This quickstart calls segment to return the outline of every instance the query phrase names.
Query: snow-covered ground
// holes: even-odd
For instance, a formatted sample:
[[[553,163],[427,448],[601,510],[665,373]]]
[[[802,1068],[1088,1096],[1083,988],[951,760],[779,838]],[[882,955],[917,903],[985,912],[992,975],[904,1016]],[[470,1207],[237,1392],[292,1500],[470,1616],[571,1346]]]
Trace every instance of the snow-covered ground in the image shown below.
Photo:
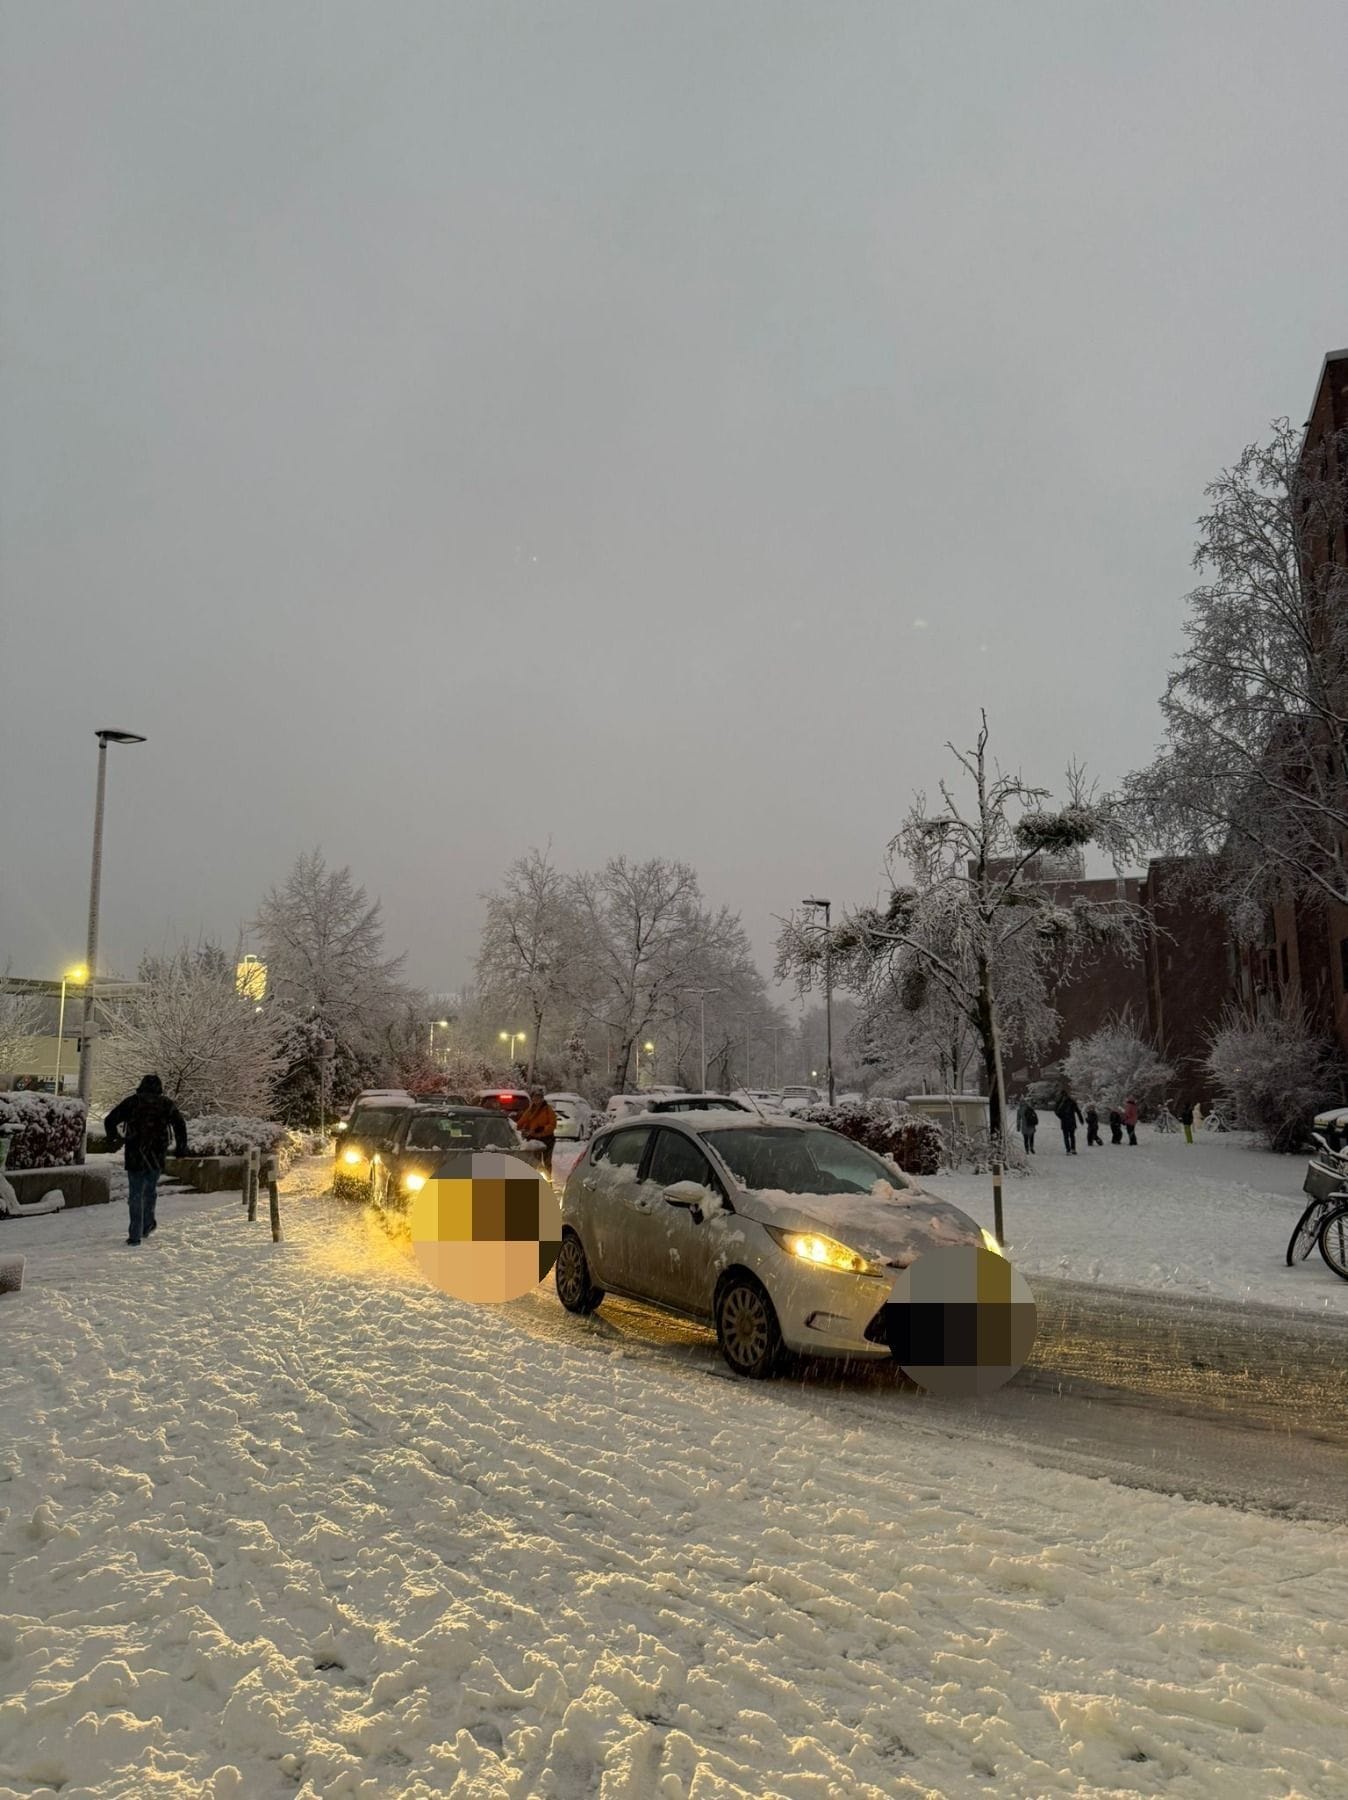
[[[290,1194],[284,1245],[242,1220],[237,1196],[164,1200],[157,1238],[130,1251],[120,1208],[0,1224],[0,1243],[29,1255],[26,1288],[0,1307],[0,1790],[3,1799],[367,1797],[720,1800],[727,1796],[1053,1795],[1341,1795],[1348,1712],[1348,1539],[1342,1531],[1180,1501],[1050,1470],[917,1424],[921,1402],[896,1391],[891,1421],[863,1426],[804,1400],[795,1384],[741,1385],[700,1352],[641,1354],[609,1326],[562,1315],[549,1288],[506,1308],[476,1308],[440,1294],[355,1210]],[[1010,1188],[1012,1207],[1052,1193],[1046,1177]]]
[[[1180,1133],[1164,1135],[1139,1127],[1139,1145],[1087,1149],[1081,1132],[1076,1157],[1065,1156],[1059,1131],[1041,1123],[1029,1176],[1007,1175],[1004,1188],[1004,1214],[1011,1259],[1026,1275],[1047,1274],[1113,1286],[1137,1287],[1348,1313],[1348,1284],[1335,1277],[1316,1252],[1293,1269],[1285,1264],[1286,1243],[1307,1198],[1302,1192],[1307,1160],[1250,1148],[1246,1135],[1200,1132],[1191,1148]],[[958,1204],[987,1226],[994,1223],[989,1175],[927,1177],[922,1185]]]

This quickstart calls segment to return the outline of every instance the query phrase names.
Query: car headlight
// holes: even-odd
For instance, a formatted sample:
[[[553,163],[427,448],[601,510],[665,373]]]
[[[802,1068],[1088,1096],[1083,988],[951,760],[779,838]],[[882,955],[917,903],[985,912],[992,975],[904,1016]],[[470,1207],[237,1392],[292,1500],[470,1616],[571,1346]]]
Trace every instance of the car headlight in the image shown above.
[[[790,1255],[814,1266],[847,1273],[868,1275],[876,1273],[869,1260],[840,1242],[822,1234],[810,1232],[800,1232],[764,1226],[774,1241]]]
[[[422,1173],[411,1171],[404,1175],[402,1185],[405,1191],[412,1193],[416,1193],[422,1190],[426,1183],[427,1177]]]
[[[981,1232],[983,1243],[986,1249],[999,1256],[1005,1257],[1005,1252],[993,1232],[983,1226]]]
[[[343,1154],[343,1161],[348,1164],[354,1165],[359,1164],[362,1159],[360,1152],[354,1148],[348,1148]]]

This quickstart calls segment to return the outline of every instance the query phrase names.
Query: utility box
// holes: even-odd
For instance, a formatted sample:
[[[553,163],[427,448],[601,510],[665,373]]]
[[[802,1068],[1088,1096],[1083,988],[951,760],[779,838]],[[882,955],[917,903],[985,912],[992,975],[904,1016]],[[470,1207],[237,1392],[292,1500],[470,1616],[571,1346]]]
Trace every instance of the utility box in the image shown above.
[[[915,1111],[931,1118],[944,1127],[952,1127],[968,1136],[973,1137],[990,1129],[989,1103],[987,1097],[978,1094],[961,1093],[952,1095],[930,1094],[907,1095],[905,1103]]]

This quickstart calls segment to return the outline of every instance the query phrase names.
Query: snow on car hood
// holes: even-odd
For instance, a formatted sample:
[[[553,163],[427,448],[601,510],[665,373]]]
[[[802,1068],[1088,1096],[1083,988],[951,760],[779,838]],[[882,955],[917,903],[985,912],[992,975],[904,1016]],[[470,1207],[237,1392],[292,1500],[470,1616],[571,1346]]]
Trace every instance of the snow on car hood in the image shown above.
[[[983,1243],[981,1231],[975,1221],[956,1207],[913,1188],[897,1190],[880,1181],[870,1194],[804,1195],[777,1190],[755,1190],[738,1197],[736,1207],[745,1217],[782,1229],[802,1231],[815,1230],[832,1237],[870,1259],[907,1265],[925,1250],[938,1246]]]

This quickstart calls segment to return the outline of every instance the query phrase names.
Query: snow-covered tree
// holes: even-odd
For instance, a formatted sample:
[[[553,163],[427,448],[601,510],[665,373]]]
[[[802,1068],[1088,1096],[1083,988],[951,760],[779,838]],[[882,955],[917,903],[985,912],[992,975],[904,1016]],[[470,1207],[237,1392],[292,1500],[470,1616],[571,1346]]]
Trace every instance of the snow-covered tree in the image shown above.
[[[170,957],[145,959],[139,971],[140,991],[106,1012],[99,1067],[100,1097],[111,1102],[136,1086],[143,1074],[156,1072],[186,1117],[198,1114],[270,1115],[274,1081],[281,1068],[282,1021],[276,1012],[236,992],[234,962],[210,944],[194,948],[184,947]]]
[[[1167,741],[1152,765],[1129,778],[1125,791],[1147,840],[1165,851],[1195,858],[1193,868],[1245,938],[1258,936],[1267,906],[1283,896],[1348,902],[1348,568],[1321,553],[1348,511],[1348,488],[1330,473],[1323,446],[1303,457],[1301,434],[1285,418],[1274,423],[1268,442],[1252,445],[1206,489],[1211,508],[1200,520],[1194,564],[1208,578],[1187,596],[1186,640],[1161,701]]]
[[[287,1116],[317,1117],[319,1081],[318,1044],[328,1038],[336,1043],[332,1100],[340,1085],[364,1086],[381,1078],[387,1051],[386,1033],[406,1011],[410,993],[401,980],[402,957],[386,957],[380,903],[354,882],[349,868],[329,869],[319,849],[299,856],[284,884],[267,891],[253,925],[268,978],[267,1009],[284,1017],[290,1028],[280,1099]]]
[[[713,911],[704,904],[696,872],[687,864],[658,857],[635,864],[622,856],[610,859],[602,869],[573,878],[571,890],[576,910],[579,951],[584,960],[585,1012],[613,1041],[612,1078],[621,1090],[633,1072],[634,1051],[658,1021],[686,1015],[677,1004],[681,991],[699,986],[719,988],[718,975],[743,985],[748,947],[738,917],[724,907]],[[716,1015],[709,995],[708,1032]]]
[[[1081,1099],[1094,1098],[1106,1105],[1119,1105],[1131,1095],[1142,1106],[1161,1097],[1175,1078],[1175,1068],[1161,1058],[1153,1042],[1139,1029],[1128,1007],[1084,1038],[1074,1039],[1064,1060],[1064,1072],[1073,1092]]]
[[[1211,1038],[1206,1067],[1236,1123],[1261,1133],[1272,1150],[1295,1151],[1304,1145],[1311,1119],[1339,1089],[1340,1063],[1332,1044],[1312,1031],[1303,1007],[1288,998],[1280,1005],[1265,1001],[1253,1014],[1228,1007]]]
[[[529,1023],[527,1075],[532,1080],[546,1022],[569,1023],[578,1002],[588,966],[580,946],[580,922],[571,884],[547,855],[535,849],[511,863],[498,889],[486,895],[486,917],[477,960],[478,985],[487,1003],[495,1003],[503,1016]]]
[[[31,1039],[40,1034],[45,1020],[47,1005],[42,995],[28,991],[12,991],[0,984],[0,1072],[13,1073],[17,1071],[20,1058],[27,1050]],[[9,979],[9,971],[6,967],[5,980]]]
[[[945,1004],[966,1019],[978,1042],[996,1147],[1006,1109],[1001,1048],[1009,1036],[1031,1053],[1049,1043],[1060,1021],[1046,995],[1073,960],[1105,942],[1131,943],[1140,923],[1135,909],[1123,902],[1097,903],[1080,896],[1063,906],[1033,873],[1045,855],[1061,858],[1094,841],[1119,854],[1127,841],[1110,804],[1097,801],[1078,770],[1069,770],[1067,804],[1053,811],[1045,807],[1050,793],[990,764],[985,713],[976,743],[968,752],[949,746],[972,791],[963,806],[943,781],[935,809],[919,794],[889,851],[903,856],[912,872],[911,884],[895,885],[885,908],[858,908],[833,928],[831,943],[835,980],[861,994],[870,1005],[891,1004],[896,985],[917,1010],[929,985],[940,989]],[[823,932],[798,918],[788,921],[778,941],[778,972],[809,984],[820,977],[825,948]],[[998,1150],[992,1167],[995,1200],[1000,1228],[1001,1162]]]

